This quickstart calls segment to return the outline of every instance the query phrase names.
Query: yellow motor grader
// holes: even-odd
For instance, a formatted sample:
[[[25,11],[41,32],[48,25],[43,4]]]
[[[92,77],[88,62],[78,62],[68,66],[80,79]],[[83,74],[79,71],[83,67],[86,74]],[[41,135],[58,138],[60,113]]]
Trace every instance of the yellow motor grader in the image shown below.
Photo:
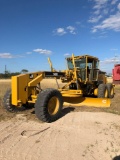
[[[11,84],[11,90],[7,91],[5,95],[3,100],[3,104],[6,109],[11,112],[24,110],[29,103],[34,104],[36,117],[42,121],[47,122],[52,122],[56,120],[60,117],[63,105],[64,104],[71,103],[76,106],[84,105],[98,107],[110,107],[110,98],[114,98],[114,85],[111,83],[107,83],[105,73],[99,70],[99,58],[88,55],[75,56],[72,53],[72,56],[66,58],[67,62],[67,69],[63,71],[57,71],[53,69],[52,64],[48,57],[49,64],[50,62],[51,71],[41,71],[13,76]],[[52,88],[41,89],[41,81],[46,78],[51,80],[51,78],[55,79],[58,86],[58,89]],[[58,83],[58,79],[61,80],[62,86],[63,87],[59,87]]]

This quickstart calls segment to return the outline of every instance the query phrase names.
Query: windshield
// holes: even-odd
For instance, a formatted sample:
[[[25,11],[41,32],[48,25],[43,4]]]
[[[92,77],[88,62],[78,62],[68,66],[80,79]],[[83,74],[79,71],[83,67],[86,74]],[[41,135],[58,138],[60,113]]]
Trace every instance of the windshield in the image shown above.
[[[86,59],[85,58],[81,58],[83,59],[75,60],[75,67],[82,69],[86,67]],[[72,61],[73,60],[67,60],[68,66],[69,69],[73,69],[74,67]]]
[[[67,60],[68,67],[69,69],[73,69],[74,67],[72,61],[73,60]]]
[[[76,67],[80,68],[81,69],[82,69],[86,67],[86,59],[85,58],[81,58],[83,59],[75,60],[75,63]]]

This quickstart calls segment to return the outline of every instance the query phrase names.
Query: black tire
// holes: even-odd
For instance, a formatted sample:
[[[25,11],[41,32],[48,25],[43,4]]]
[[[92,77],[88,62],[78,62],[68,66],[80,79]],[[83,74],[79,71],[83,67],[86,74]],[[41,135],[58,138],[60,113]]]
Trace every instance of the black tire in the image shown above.
[[[108,92],[108,96],[109,98],[113,98],[114,96],[114,88],[112,84],[113,83],[108,83],[106,84]]]
[[[55,121],[60,118],[61,114],[61,112],[63,105],[63,99],[61,94],[58,90],[50,88],[48,89],[46,89],[40,92],[37,98],[37,100],[35,104],[35,113],[38,119],[42,120],[41,121],[50,123],[54,121]]]
[[[108,98],[108,92],[106,84],[100,84],[98,87],[98,98]]]
[[[11,104],[11,99],[12,95],[11,94],[11,90],[7,90],[6,93],[3,98],[3,106],[7,111],[11,112],[15,112],[22,111],[26,109],[25,106],[22,106],[18,107]]]

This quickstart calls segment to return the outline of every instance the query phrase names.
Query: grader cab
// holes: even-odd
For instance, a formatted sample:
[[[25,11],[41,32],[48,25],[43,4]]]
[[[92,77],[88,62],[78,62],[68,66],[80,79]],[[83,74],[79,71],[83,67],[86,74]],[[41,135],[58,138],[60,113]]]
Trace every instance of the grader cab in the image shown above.
[[[103,87],[104,85],[105,87],[104,83],[105,85],[107,81],[105,76],[105,72],[100,71],[99,68],[99,59],[95,57],[87,55],[80,56],[76,56],[72,55],[72,57],[68,58],[67,57],[68,71],[71,71],[74,75],[74,79],[76,79],[76,81],[75,83],[71,83],[70,88],[71,89],[81,89],[84,95],[87,96],[96,96],[100,98],[107,98],[108,96],[106,92],[106,95],[102,95],[100,96],[98,92],[98,87],[101,83]]]
[[[48,60],[50,64],[51,71],[41,71],[32,73],[22,74],[17,76],[13,76],[11,84],[11,90],[7,91],[4,97],[3,102],[4,107],[9,111],[13,112],[14,111],[20,111],[25,109],[28,104],[33,103],[35,108],[35,113],[38,118],[39,119],[45,122],[52,122],[58,119],[61,116],[62,106],[71,103],[75,106],[79,106],[84,105],[98,107],[110,107],[110,98],[114,98],[114,88],[113,84],[109,83],[107,84],[105,73],[99,70],[99,62],[98,58],[89,55],[75,56],[74,57],[73,53],[71,57],[66,58],[68,67],[67,69],[61,72],[55,71],[49,58]],[[48,78],[46,79],[51,79],[51,78],[55,79],[58,85],[58,79],[60,79],[63,87],[58,87],[57,89],[51,88],[42,89],[40,85],[42,80]]]

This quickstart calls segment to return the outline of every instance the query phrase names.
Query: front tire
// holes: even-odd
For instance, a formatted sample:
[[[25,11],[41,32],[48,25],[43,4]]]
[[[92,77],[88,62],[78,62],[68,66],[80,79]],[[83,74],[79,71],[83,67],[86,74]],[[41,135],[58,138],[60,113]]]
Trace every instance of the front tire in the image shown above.
[[[100,84],[98,87],[98,98],[108,98],[108,92],[106,84]]]
[[[63,105],[63,99],[61,94],[58,90],[50,88],[48,89],[46,89],[40,92],[37,98],[37,100],[35,104],[35,113],[38,119],[42,120],[41,121],[50,123],[54,121],[55,121],[60,118],[61,114],[61,112]]]

